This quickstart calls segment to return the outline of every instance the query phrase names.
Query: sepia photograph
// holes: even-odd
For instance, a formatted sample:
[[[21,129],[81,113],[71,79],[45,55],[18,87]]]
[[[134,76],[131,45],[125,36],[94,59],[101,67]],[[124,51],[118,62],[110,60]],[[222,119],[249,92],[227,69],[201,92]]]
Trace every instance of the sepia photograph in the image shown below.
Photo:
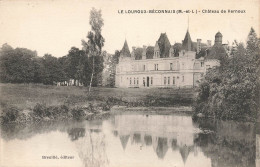
[[[260,4],[258,0],[146,0],[0,0],[0,167],[7,167],[260,167]]]

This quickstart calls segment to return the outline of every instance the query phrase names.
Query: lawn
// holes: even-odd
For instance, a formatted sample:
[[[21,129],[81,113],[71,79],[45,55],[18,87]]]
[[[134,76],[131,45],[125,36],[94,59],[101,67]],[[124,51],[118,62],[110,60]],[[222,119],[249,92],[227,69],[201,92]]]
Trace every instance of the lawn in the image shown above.
[[[0,84],[0,103],[1,108],[8,106],[14,106],[20,109],[31,109],[37,104],[44,104],[47,106],[56,106],[65,104],[72,105],[83,105],[89,103],[98,103],[105,102],[109,99],[118,99],[126,104],[131,104],[137,106],[146,106],[148,105],[159,106],[191,105],[195,94],[193,89],[188,88],[186,89],[167,89],[151,88],[147,89],[129,88],[112,88],[96,87],[92,89],[90,95],[88,92],[88,88],[84,87],[69,87],[61,86],[61,87],[45,85],[27,84]]]

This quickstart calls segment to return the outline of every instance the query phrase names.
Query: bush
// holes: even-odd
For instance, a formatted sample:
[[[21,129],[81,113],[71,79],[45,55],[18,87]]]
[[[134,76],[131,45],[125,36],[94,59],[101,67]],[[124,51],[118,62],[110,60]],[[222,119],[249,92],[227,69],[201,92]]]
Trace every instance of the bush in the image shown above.
[[[36,117],[40,117],[41,118],[50,116],[51,114],[47,109],[46,105],[45,104],[41,104],[37,103],[35,107],[33,108],[33,112]]]
[[[81,108],[75,108],[71,110],[72,118],[76,120],[80,120],[84,118],[85,118],[86,114],[84,110]]]
[[[13,107],[6,107],[8,108],[4,108],[3,111],[1,118],[1,122],[3,123],[7,123],[14,122],[16,121],[19,115],[19,110],[17,108]]]

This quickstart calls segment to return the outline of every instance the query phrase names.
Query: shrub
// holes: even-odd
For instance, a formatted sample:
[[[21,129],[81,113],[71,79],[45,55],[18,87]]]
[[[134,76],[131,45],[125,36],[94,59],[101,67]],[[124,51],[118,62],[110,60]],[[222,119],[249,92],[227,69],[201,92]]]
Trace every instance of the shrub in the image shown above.
[[[41,117],[39,118],[48,117],[52,114],[48,111],[48,110],[45,104],[41,104],[37,103],[35,107],[33,108],[33,112],[36,117]]]
[[[3,111],[1,118],[2,121],[0,122],[5,123],[15,122],[19,115],[19,110],[17,108],[13,107],[6,107],[8,108],[4,108]]]
[[[81,120],[81,119],[85,118],[86,114],[84,110],[81,108],[75,108],[71,110],[71,112],[73,119],[77,120]]]

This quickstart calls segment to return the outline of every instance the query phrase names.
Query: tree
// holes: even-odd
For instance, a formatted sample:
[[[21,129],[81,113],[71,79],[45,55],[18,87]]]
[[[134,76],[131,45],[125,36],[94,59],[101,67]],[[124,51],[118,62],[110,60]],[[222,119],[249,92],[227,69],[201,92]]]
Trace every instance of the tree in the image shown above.
[[[204,79],[201,83],[199,87],[199,94],[197,98],[195,107],[196,113],[200,112],[206,115],[211,116],[218,118],[233,119],[240,119],[242,118],[255,119],[256,115],[259,110],[259,91],[260,87],[259,80],[259,56],[260,52],[259,45],[259,41],[253,29],[251,29],[249,34],[246,49],[242,43],[238,44],[233,56],[225,61],[220,67],[213,69],[208,71]]]
[[[38,57],[37,58],[37,53],[36,51],[32,51],[28,49],[24,48],[18,48],[14,49],[10,46],[8,44],[4,44],[1,49],[0,54],[0,76],[1,82],[22,83],[26,83],[35,82],[36,80],[35,79],[36,71],[37,66],[35,66],[35,61]]]
[[[91,31],[89,31],[87,36],[88,40],[87,42],[83,40],[82,41],[83,48],[86,50],[86,54],[87,53],[89,58],[92,58],[92,67],[91,72],[92,70],[89,87],[89,92],[90,92],[92,84],[94,74],[95,70],[95,57],[100,56],[102,51],[102,47],[104,46],[104,39],[102,35],[101,34],[102,28],[104,24],[104,22],[102,18],[102,15],[101,10],[96,10],[95,8],[92,8],[91,12],[90,10],[90,19],[89,23],[91,26]]]
[[[54,57],[50,54],[46,54],[43,56],[42,63],[42,68],[41,72],[42,82],[45,84],[54,84],[56,82],[61,82],[64,77],[64,71],[62,71],[61,65],[56,57]]]
[[[111,87],[115,87],[115,83],[116,67],[117,63],[118,65],[120,53],[117,49],[110,59],[108,61],[108,71],[109,75],[108,80],[108,86]]]
[[[72,47],[69,51],[68,55],[63,57],[61,60],[62,60],[63,69],[66,74],[67,79],[71,79],[78,80],[78,81],[82,80],[81,72],[82,68],[82,62],[84,58],[85,53],[84,51],[79,49],[75,47]]]

